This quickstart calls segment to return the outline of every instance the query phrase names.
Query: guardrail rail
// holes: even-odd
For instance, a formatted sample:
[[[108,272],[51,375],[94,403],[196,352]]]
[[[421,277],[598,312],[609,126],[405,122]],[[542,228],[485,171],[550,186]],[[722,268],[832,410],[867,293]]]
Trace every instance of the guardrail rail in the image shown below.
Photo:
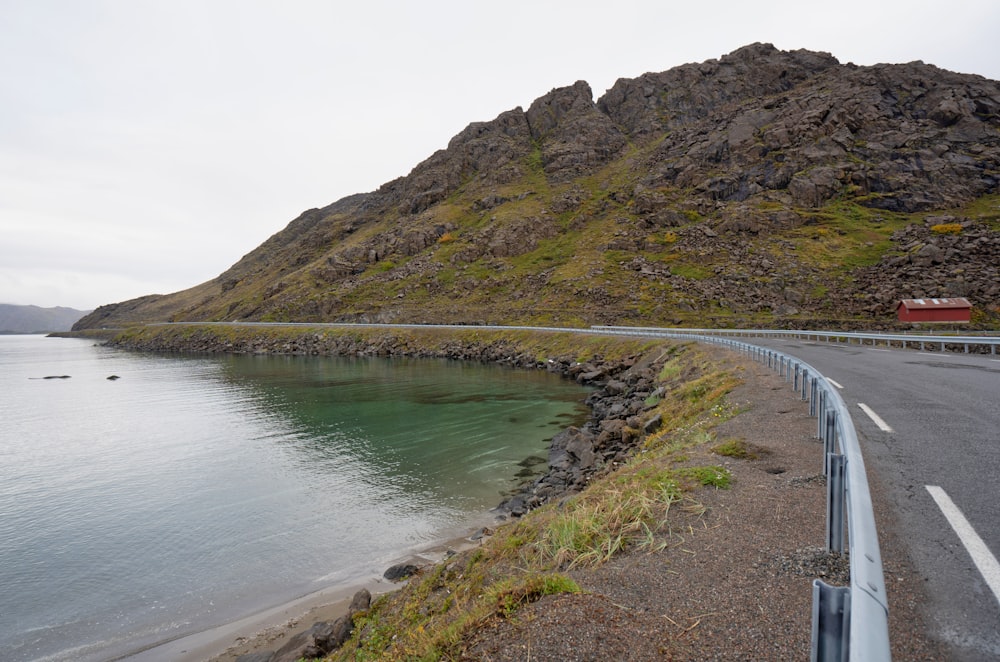
[[[591,328],[600,329],[633,328],[637,330],[654,331],[668,331],[679,336],[702,336],[784,338],[805,338],[830,342],[845,342],[850,344],[855,340],[862,345],[871,340],[871,346],[877,346],[880,342],[888,346],[898,346],[905,349],[909,346],[917,347],[922,351],[929,351],[935,349],[942,352],[957,348],[966,353],[970,353],[970,348],[979,347],[993,355],[997,355],[1000,344],[1000,336],[992,335],[959,335],[904,333],[891,334],[868,332],[826,331],[758,329],[701,329],[693,328],[663,329],[655,327],[607,327],[597,326]]]

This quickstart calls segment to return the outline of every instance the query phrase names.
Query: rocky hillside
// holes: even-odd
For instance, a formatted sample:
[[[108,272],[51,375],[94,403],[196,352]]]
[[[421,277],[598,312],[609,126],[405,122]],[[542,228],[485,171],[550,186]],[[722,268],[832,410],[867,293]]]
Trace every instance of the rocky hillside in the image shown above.
[[[585,81],[553,90],[530,105],[469,126],[404,177],[300,216],[214,280],[182,292],[103,306],[76,325],[81,329],[141,321],[186,320],[337,321],[582,324],[586,323],[891,327],[897,299],[914,296],[966,296],[975,304],[974,324],[997,326],[1000,316],[1000,83],[977,76],[952,73],[920,62],[863,67],[839,63],[832,55],[754,44],[717,59],[619,81],[597,101]]]

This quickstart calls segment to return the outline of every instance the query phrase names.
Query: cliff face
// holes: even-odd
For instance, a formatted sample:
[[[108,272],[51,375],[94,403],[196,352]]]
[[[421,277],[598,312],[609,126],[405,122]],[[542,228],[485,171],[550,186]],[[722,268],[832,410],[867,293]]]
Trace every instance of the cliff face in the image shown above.
[[[919,63],[865,67],[841,64],[830,55],[754,44],[717,59],[619,81],[597,102],[585,81],[550,91],[525,110],[517,107],[488,122],[475,122],[405,176],[366,193],[306,212],[214,280],[181,293],[104,306],[80,322],[78,328],[160,320],[368,321],[696,324],[889,324],[896,298],[915,296],[969,296],[983,324],[996,319],[1000,302],[996,264],[1000,248],[1000,83]]]

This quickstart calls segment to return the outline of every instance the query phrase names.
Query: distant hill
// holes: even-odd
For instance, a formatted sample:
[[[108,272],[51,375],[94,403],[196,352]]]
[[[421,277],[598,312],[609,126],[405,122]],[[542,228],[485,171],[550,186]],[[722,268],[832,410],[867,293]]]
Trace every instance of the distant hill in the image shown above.
[[[13,334],[46,333],[64,331],[69,331],[75,323],[92,311],[83,311],[65,307],[44,308],[31,305],[0,304],[0,334]]]
[[[980,76],[950,72],[922,62],[865,66],[840,63],[830,54],[753,44],[717,59],[619,81],[598,100],[584,80],[548,92],[529,106],[505,111],[490,121],[472,123],[408,174],[378,188],[304,213],[213,280],[183,291],[102,306],[77,324],[80,329],[120,326],[132,322],[225,320],[538,324],[563,326],[601,324],[716,326],[780,325],[806,327],[873,328],[895,324],[895,306],[900,298],[963,296],[974,304],[973,325],[1000,327],[1000,84]]]

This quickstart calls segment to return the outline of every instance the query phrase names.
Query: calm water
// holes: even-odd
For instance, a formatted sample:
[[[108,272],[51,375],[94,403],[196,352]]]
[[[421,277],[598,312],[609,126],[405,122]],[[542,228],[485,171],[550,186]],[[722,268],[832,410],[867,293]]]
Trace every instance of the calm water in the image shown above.
[[[546,439],[581,416],[582,389],[549,374],[443,361],[269,357],[167,357],[123,352],[97,346],[86,340],[0,335],[0,659],[14,661],[44,659],[105,660],[279,604],[331,584],[379,573],[405,550],[428,543],[471,522],[517,483],[522,460],[546,455]],[[49,375],[71,375],[70,379],[39,379]]]

